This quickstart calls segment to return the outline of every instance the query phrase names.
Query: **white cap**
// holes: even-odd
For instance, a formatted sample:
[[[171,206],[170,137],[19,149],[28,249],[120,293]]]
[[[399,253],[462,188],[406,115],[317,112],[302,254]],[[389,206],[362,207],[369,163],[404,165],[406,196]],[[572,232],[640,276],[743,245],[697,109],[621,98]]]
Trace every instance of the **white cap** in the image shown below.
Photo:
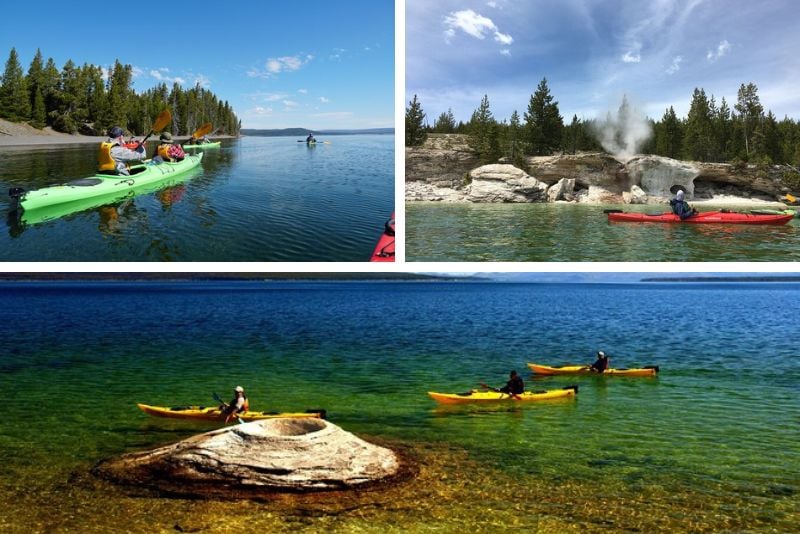
[[[239,393],[243,393],[244,391],[243,387],[239,386],[236,386],[235,388],[235,392]]]
[[[685,194],[683,190],[678,190],[676,197],[679,200],[683,200],[684,198],[684,194]]]
[[[605,353],[602,351],[598,351],[597,355],[600,357],[605,357]]]

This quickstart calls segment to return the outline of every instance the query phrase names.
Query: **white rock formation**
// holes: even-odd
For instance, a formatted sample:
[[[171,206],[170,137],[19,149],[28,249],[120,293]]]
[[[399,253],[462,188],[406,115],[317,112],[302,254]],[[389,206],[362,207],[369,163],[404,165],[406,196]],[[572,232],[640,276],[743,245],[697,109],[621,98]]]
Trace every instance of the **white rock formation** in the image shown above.
[[[398,458],[393,451],[369,443],[323,419],[288,418],[257,421],[228,427],[191,437],[183,441],[147,452],[128,454],[101,464],[97,469],[101,474],[118,481],[157,487],[165,490],[199,494],[244,491],[273,491],[280,490],[303,491],[346,489],[381,480],[396,474],[400,466]]]
[[[639,156],[632,159],[626,165],[629,177],[633,184],[637,184],[649,195],[654,196],[669,197],[673,196],[671,188],[678,186],[685,191],[687,199],[691,199],[694,194],[694,179],[700,175],[700,170],[690,162],[680,161],[665,157],[648,155],[649,156]]]
[[[632,185],[630,192],[623,192],[623,201],[627,204],[647,204],[648,199],[648,195],[639,187],[636,185]]]
[[[544,200],[548,188],[546,184],[530,176],[520,169],[508,164],[493,164],[476,168],[470,172],[471,183],[466,189],[466,199],[472,202],[532,202]]]
[[[555,184],[551,186],[547,191],[547,198],[548,202],[554,202],[560,200],[572,200],[575,187],[575,178],[562,178]]]

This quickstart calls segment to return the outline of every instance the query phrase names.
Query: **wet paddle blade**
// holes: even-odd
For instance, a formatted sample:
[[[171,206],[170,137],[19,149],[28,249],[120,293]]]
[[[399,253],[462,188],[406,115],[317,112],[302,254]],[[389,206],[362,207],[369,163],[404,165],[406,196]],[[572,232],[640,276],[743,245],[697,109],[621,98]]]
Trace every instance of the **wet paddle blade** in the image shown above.
[[[206,135],[211,131],[213,127],[212,123],[209,122],[202,125],[193,133],[191,137],[195,139],[199,138]]]

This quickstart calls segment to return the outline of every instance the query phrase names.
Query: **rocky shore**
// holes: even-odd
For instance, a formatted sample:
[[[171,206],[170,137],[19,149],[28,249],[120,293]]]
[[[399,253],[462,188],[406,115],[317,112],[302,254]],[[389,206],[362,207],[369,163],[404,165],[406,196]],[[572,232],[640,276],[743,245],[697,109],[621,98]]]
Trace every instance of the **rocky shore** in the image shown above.
[[[779,198],[790,191],[784,181],[785,174],[794,170],[784,166],[763,166],[681,161],[655,155],[640,155],[623,162],[606,153],[585,153],[526,158],[527,171],[505,163],[481,166],[477,157],[467,144],[466,136],[454,134],[431,135],[422,147],[406,148],[405,201],[469,202],[474,203],[507,202],[570,202],[596,204],[663,204],[669,200],[680,187],[694,203],[780,205]]]

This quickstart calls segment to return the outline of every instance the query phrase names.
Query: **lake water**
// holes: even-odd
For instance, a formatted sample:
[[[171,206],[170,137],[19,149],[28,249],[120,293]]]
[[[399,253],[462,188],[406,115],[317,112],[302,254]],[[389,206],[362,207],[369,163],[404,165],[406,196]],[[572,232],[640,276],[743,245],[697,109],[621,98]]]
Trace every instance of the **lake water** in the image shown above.
[[[7,220],[7,231],[0,233],[0,261],[367,261],[394,207],[394,135],[350,135],[330,137],[330,143],[308,147],[291,137],[247,137],[236,140],[223,140],[222,149],[206,150],[201,170],[184,174],[177,182],[165,183],[163,189],[109,205],[87,209],[49,221],[29,225]],[[0,211],[8,212],[8,187],[33,189],[92,175],[96,169],[96,145],[72,145],[41,148],[0,148]]]
[[[89,532],[226,531],[447,532],[514,528],[549,532],[622,531],[668,531],[791,532],[800,522],[800,372],[797,343],[798,284],[533,284],[441,282],[249,282],[191,283],[5,283],[0,286],[0,388],[5,402],[0,428],[0,532],[71,531]],[[234,385],[245,386],[254,409],[291,410],[324,407],[333,423],[368,439],[395,444],[421,465],[416,477],[394,489],[346,495],[289,496],[248,503],[175,499],[140,493],[95,479],[88,471],[100,459],[183,439],[207,427],[148,417],[136,409],[135,402],[170,405],[213,404],[212,392],[228,396]],[[426,396],[426,391],[460,392],[484,382],[501,385],[511,368],[520,371],[530,390],[580,385],[576,399],[490,409],[442,409]],[[660,365],[658,378],[582,377],[535,378],[524,368],[527,362],[556,364],[590,362],[597,349],[609,352],[613,367]]]
[[[657,213],[665,211],[664,207],[648,206],[606,206],[551,204],[465,204],[407,203],[406,208],[406,261],[570,261],[574,262],[593,261],[613,262],[796,261],[800,260],[800,219],[795,218],[784,226],[631,223],[609,223],[603,209],[612,208]],[[712,210],[704,206],[701,211]]]

